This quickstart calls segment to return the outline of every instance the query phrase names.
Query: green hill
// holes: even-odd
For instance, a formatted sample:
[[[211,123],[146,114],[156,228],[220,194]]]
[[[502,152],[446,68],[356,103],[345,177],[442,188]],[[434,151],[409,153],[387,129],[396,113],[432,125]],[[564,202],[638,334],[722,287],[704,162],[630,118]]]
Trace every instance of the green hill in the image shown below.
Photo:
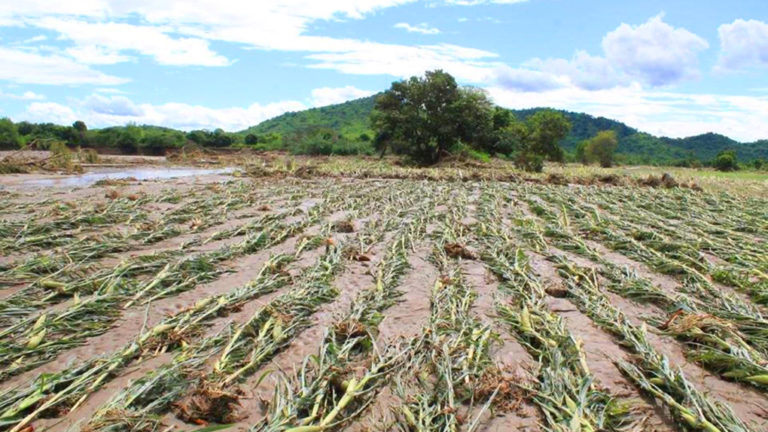
[[[568,118],[572,125],[571,133],[560,143],[566,151],[572,152],[578,143],[595,135],[598,131],[611,129],[616,131],[619,141],[617,153],[625,163],[664,164],[693,159],[708,161],[714,158],[717,153],[725,149],[734,149],[742,162],[757,159],[768,159],[768,140],[762,140],[751,143],[741,143],[725,136],[713,133],[684,138],[657,137],[637,130],[621,122],[602,117],[597,117],[587,114],[559,110]],[[314,129],[327,128],[332,129],[351,140],[357,140],[363,133],[372,138],[374,134],[370,127],[369,116],[374,106],[376,95],[339,104],[284,114],[251,127],[238,133],[243,135],[252,134],[259,136],[274,134],[284,136]],[[543,108],[511,110],[519,120],[523,120]]]
[[[296,112],[289,112],[263,122],[240,132],[245,135],[249,134],[262,135],[274,133],[284,135],[301,132],[312,129],[323,128],[330,128],[347,137],[354,139],[365,133],[372,137],[373,133],[369,124],[369,116],[374,107],[376,95],[368,97],[333,105]]]

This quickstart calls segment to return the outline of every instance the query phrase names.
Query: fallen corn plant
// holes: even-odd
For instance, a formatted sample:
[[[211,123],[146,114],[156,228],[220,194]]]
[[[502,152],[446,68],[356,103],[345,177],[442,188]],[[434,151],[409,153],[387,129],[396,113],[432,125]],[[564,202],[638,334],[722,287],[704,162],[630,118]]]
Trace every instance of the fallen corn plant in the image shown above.
[[[427,218],[425,214],[435,201],[434,196],[422,201],[413,212],[400,211],[409,215],[409,220],[400,227],[386,249],[384,256],[375,269],[375,285],[363,291],[353,302],[348,312],[326,330],[319,353],[305,358],[296,376],[292,379],[285,378],[276,389],[265,418],[250,430],[255,431],[283,431],[300,432],[335,430],[360,415],[365,410],[391,373],[411,354],[409,349],[398,350],[389,349],[380,353],[376,348],[375,335],[384,311],[396,302],[402,293],[396,289],[408,266],[408,253],[424,234]]]
[[[357,239],[350,239],[347,243],[327,249],[317,264],[305,271],[290,291],[258,309],[248,321],[234,329],[226,346],[222,348],[217,345],[221,352],[211,371],[206,374],[199,371],[204,365],[202,360],[194,363],[175,363],[163,366],[159,371],[139,380],[100,409],[90,426],[105,430],[135,430],[137,420],[139,425],[146,425],[149,420],[171,407],[180,419],[187,421],[213,421],[222,422],[236,416],[232,395],[238,395],[236,384],[245,378],[286,345],[301,331],[310,325],[309,317],[319,306],[330,301],[338,294],[332,284],[333,276],[340,271],[344,264],[343,258],[348,245],[356,244]],[[390,225],[389,221],[392,215],[386,216],[397,207],[390,204],[384,214],[385,220],[381,222],[372,221],[356,237],[376,242],[381,238]],[[221,397],[230,401],[232,405],[220,406]],[[149,398],[149,394],[162,394],[163,398]],[[298,245],[297,254],[304,250],[304,246]],[[208,349],[206,343],[199,349]],[[219,407],[213,411],[206,407]]]
[[[122,348],[108,355],[87,360],[75,367],[51,374],[40,374],[28,388],[8,389],[0,399],[0,426],[13,426],[12,431],[18,432],[39,416],[56,415],[76,409],[86,398],[134,361],[144,356],[153,355],[184,344],[186,340],[201,332],[206,323],[218,316],[237,310],[245,301],[275,290],[290,280],[282,270],[283,266],[292,260],[292,256],[276,255],[266,262],[254,280],[230,293],[201,299],[191,307],[172,316],[142,333]]]
[[[174,263],[169,262],[154,278],[140,285],[134,285],[128,290],[92,297],[49,319],[42,315],[44,321],[30,319],[13,327],[14,333],[10,341],[0,340],[0,356],[11,365],[0,373],[0,377],[6,377],[46,362],[53,358],[59,352],[81,343],[88,338],[105,332],[117,317],[114,308],[118,303],[123,302],[127,308],[141,300],[146,302],[187,290],[201,283],[215,279],[220,273],[215,264],[278,244],[311,224],[322,211],[321,206],[305,220],[287,226],[279,224],[248,236],[240,243],[232,247],[227,247],[189,259]],[[80,329],[78,324],[85,315],[94,323],[90,328]],[[29,328],[34,323],[32,329],[22,333],[19,332]],[[99,316],[104,317],[99,321],[93,319]]]
[[[569,296],[576,305],[599,326],[615,336],[625,348],[635,355],[631,362],[620,359],[616,359],[617,366],[639,387],[650,395],[659,399],[667,405],[682,427],[694,430],[704,430],[708,432],[744,432],[752,430],[734,414],[730,407],[721,402],[713,400],[695,388],[685,377],[681,370],[673,368],[667,358],[658,352],[647,339],[645,328],[633,325],[599,290],[596,275],[579,272],[573,267],[560,265],[561,273],[567,280]]]

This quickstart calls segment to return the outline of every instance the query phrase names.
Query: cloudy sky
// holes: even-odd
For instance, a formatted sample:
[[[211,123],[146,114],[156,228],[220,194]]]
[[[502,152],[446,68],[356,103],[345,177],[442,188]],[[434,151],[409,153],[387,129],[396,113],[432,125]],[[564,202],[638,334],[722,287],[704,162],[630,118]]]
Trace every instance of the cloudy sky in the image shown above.
[[[132,122],[163,125],[184,129],[221,127],[227,130],[239,130],[281,113],[358,98],[385,89],[395,80],[442,67],[462,83],[484,88],[498,104],[512,108],[548,106],[610,117],[657,135],[687,136],[712,130],[745,141],[768,137],[768,3],[764,0],[431,0],[131,0],[0,0],[0,115],[17,120],[46,121],[67,124],[82,118],[91,128]]]

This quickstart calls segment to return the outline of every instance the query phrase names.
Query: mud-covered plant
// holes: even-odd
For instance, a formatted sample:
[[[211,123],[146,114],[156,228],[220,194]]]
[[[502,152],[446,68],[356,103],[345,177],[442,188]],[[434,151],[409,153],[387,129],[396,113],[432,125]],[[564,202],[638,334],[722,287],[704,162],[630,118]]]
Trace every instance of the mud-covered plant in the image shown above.
[[[635,325],[600,292],[595,274],[585,273],[563,263],[561,267],[561,273],[568,278],[569,294],[581,311],[588,315],[596,324],[612,334],[620,341],[622,345],[635,355],[632,361],[617,359],[616,364],[629,378],[643,390],[664,402],[675,415],[681,427],[693,430],[703,430],[708,432],[725,431],[744,432],[752,430],[740,420],[726,404],[712,399],[695,388],[685,377],[682,371],[671,366],[669,361],[663,354],[659,353],[647,339],[645,327]]]
[[[327,328],[318,354],[306,357],[295,377],[283,378],[276,389],[266,418],[253,427],[253,431],[291,431],[296,432],[334,430],[362,414],[393,372],[414,354],[409,348],[377,347],[375,339],[376,330],[384,311],[395,303],[402,292],[396,289],[409,266],[408,257],[415,244],[423,235],[428,219],[427,212],[434,203],[433,196],[411,208],[401,209],[397,212],[409,211],[411,218],[402,223],[384,249],[384,254],[373,272],[374,283],[355,298],[349,310],[332,325]]]

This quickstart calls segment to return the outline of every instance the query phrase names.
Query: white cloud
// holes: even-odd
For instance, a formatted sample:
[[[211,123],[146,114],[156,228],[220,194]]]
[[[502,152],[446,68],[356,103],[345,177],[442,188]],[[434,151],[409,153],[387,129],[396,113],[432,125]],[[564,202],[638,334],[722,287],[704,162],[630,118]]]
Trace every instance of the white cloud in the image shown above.
[[[25,100],[44,100],[46,96],[35,93],[31,91],[26,91],[21,94],[7,93],[0,91],[0,99]]]
[[[439,34],[440,30],[434,27],[430,27],[427,23],[422,23],[415,25],[416,26],[403,22],[394,25],[395,28],[403,29],[410,33],[418,33],[428,35],[432,35]]]
[[[768,23],[756,20],[735,19],[731,24],[723,24],[718,28],[721,50],[718,66],[724,69],[737,69],[753,67],[768,67]]]
[[[43,0],[37,0],[18,8],[0,7],[0,23],[9,20],[58,32],[63,39],[74,44],[57,55],[77,57],[78,62],[97,65],[126,61],[134,53],[151,56],[161,64],[186,65],[191,64],[213,66],[226,64],[228,59],[210,49],[209,43],[214,41],[236,43],[243,48],[300,52],[307,53],[308,67],[332,69],[346,73],[387,74],[399,77],[422,73],[428,69],[442,67],[464,81],[481,82],[498,63],[488,62],[496,53],[446,44],[417,46],[378,43],[361,40],[307,35],[310,24],[320,20],[359,19],[383,9],[415,1],[411,0],[336,0],[324,2],[309,0],[279,0],[245,1],[197,0],[192,4],[178,0],[140,0],[128,2],[117,0],[88,0],[79,5],[47,7]],[[141,24],[127,24],[126,20]]]
[[[65,49],[64,52],[70,57],[79,63],[91,65],[107,65],[130,61],[131,57],[121,54],[116,50],[111,50],[102,46],[89,45],[91,46],[78,46]]]
[[[752,141],[768,137],[768,123],[764,122],[768,115],[768,97],[701,94],[688,94],[645,89],[638,82],[627,86],[592,91],[570,86],[542,92],[519,91],[497,86],[488,89],[490,94],[498,104],[511,108],[549,107],[587,113],[621,121],[644,132],[673,137],[684,137],[713,131],[743,141]]]
[[[80,62],[91,64],[109,64],[126,61],[130,59],[124,52],[134,52],[153,57],[159,64],[181,66],[187,65],[222,66],[229,64],[229,60],[210,50],[208,42],[198,38],[173,38],[167,35],[169,28],[112,22],[100,23],[92,23],[84,21],[53,18],[44,18],[31,22],[38,27],[58,32],[62,38],[73,41],[76,46],[67,50],[68,54]]]
[[[50,122],[58,124],[70,124],[79,119],[71,108],[61,104],[52,102],[36,102],[28,105],[26,112],[14,121],[25,120],[36,122]]]
[[[296,101],[288,101],[266,104],[253,104],[246,107],[213,108],[183,103],[168,103],[157,105],[142,103],[136,103],[123,96],[107,96],[94,94],[82,101],[73,101],[71,106],[50,102],[35,102],[30,104],[17,120],[23,120],[64,124],[69,124],[78,119],[93,127],[103,127],[131,123],[167,126],[184,130],[221,128],[232,131],[241,130],[265,120],[289,111],[299,111],[307,108],[306,104]]]
[[[526,2],[529,0],[446,0],[446,3],[455,5],[466,6],[472,6],[482,4],[513,4]]]
[[[107,87],[102,87],[100,88],[96,88],[95,87],[94,92],[105,94],[127,94],[127,92],[126,91],[115,88]]]
[[[563,86],[567,84],[553,74],[536,70],[520,68],[513,68],[506,66],[501,66],[495,70],[495,82],[505,88],[515,90],[527,92],[537,92],[555,89]]]
[[[0,47],[0,56],[3,60],[0,64],[0,80],[6,80],[26,84],[41,84],[58,85],[81,84],[114,85],[124,83],[126,79],[108,75],[92,69],[69,58],[59,55],[43,55],[38,53]]]
[[[22,45],[27,44],[44,41],[48,39],[47,36],[43,35],[39,35],[32,37],[25,40],[21,42]]]
[[[372,91],[359,89],[352,86],[347,86],[338,88],[324,87],[312,90],[311,95],[311,104],[318,107],[336,104],[351,100],[369,96],[376,93]]]
[[[664,22],[661,14],[638,26],[623,24],[603,38],[602,44],[606,57],[610,63],[623,69],[628,75],[654,86],[663,86],[676,83],[682,80],[698,76],[698,54],[709,46],[706,40],[683,28],[675,28]]]
[[[535,91],[545,91],[560,87],[573,87],[586,90],[601,90],[627,85],[635,81],[646,85],[657,86],[669,85],[698,75],[698,52],[708,47],[707,42],[684,29],[676,29],[663,22],[660,14],[637,26],[621,25],[603,38],[604,56],[593,56],[584,51],[577,51],[571,59],[553,58],[543,59],[535,58],[523,63],[520,68],[503,68],[497,75],[497,84],[512,90]]]
[[[139,107],[128,98],[124,96],[112,96],[110,97],[98,94],[95,94],[88,97],[83,101],[82,106],[86,112],[92,113],[97,115],[101,115],[121,117],[141,117],[145,111]]]
[[[370,43],[366,43],[353,50],[344,52],[311,54],[307,58],[317,61],[309,67],[324,69],[332,69],[351,74],[373,75],[386,74],[404,78],[415,75],[422,75],[424,71],[439,68],[451,73],[458,79],[465,82],[482,83],[491,78],[495,67],[500,67],[501,63],[487,61],[497,55],[491,52],[467,48],[449,44],[414,46],[404,46]]]
[[[26,0],[21,2],[0,2],[0,20],[5,19],[15,19],[20,17],[48,15],[65,15],[95,17],[105,17],[109,12],[110,7],[109,3],[101,0],[86,0],[58,1],[54,2],[47,0]]]
[[[587,90],[596,90],[614,87],[620,84],[627,83],[626,77],[614,68],[606,58],[598,56],[592,56],[584,51],[577,51],[571,60],[561,59],[534,59],[527,62],[523,66],[558,76],[567,78],[572,85]]]

